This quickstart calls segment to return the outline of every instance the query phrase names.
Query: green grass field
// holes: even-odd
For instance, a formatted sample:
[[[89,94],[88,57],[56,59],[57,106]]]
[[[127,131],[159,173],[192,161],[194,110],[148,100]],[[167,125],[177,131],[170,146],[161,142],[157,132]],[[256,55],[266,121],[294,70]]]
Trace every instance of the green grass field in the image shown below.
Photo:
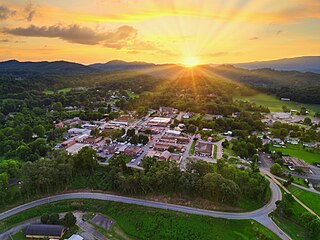
[[[291,240],[313,240],[312,238],[308,237],[306,231],[303,226],[301,226],[299,222],[301,214],[303,214],[307,212],[307,210],[294,200],[290,206],[290,207],[293,211],[293,214],[288,218],[279,217],[272,214],[272,218],[277,225],[287,234],[293,239]],[[282,194],[285,194],[283,189],[281,189]]]
[[[108,201],[92,200],[68,200],[44,205],[27,210],[19,214],[6,219],[0,222],[0,232],[5,226],[9,227],[33,217],[39,216],[45,213],[62,212],[73,211],[77,210],[89,212],[98,212],[110,217],[116,221],[116,225],[128,236],[132,239],[197,239],[201,240],[222,239],[229,240],[237,239],[241,240],[256,239],[279,239],[276,235],[258,223],[252,220],[233,220],[221,219],[197,215],[193,215],[151,208]]]
[[[286,106],[290,108],[291,109],[299,110],[303,106],[307,108],[310,112],[310,115],[313,116],[316,112],[320,112],[320,105],[312,104],[304,104],[292,101],[282,101],[276,97],[274,96],[261,93],[258,94],[253,96],[245,97],[240,97],[238,96],[233,99],[238,100],[243,100],[253,102],[257,104],[257,105],[261,105],[265,106],[269,108],[271,112],[282,112],[282,106]]]
[[[303,148],[303,145],[299,144],[299,145],[286,144],[286,148],[278,148],[271,146],[270,149],[272,151],[280,151],[284,154],[287,155],[301,159],[310,164],[311,164],[314,162],[320,162],[320,151],[315,149],[309,148]]]
[[[65,93],[71,91],[72,88],[65,88],[58,90],[58,93]],[[50,90],[46,90],[42,92],[45,94],[48,94],[49,95],[54,93],[54,91]]]
[[[286,188],[295,196],[307,206],[320,216],[320,195],[315,193],[309,192],[292,185],[290,185]]]

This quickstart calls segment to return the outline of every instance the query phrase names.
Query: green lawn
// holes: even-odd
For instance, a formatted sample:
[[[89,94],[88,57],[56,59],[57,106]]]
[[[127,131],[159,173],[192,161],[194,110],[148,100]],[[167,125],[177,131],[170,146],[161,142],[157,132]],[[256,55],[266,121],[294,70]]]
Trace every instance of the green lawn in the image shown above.
[[[195,146],[196,142],[197,141],[193,140],[192,144],[189,150],[189,155],[194,155],[195,150]]]
[[[110,217],[116,221],[116,225],[128,236],[133,239],[199,239],[203,240],[220,239],[230,240],[237,239],[279,239],[275,234],[268,230],[258,223],[253,220],[233,220],[221,219],[204,216],[187,214],[133,205],[108,201],[92,200],[82,200],[72,200],[64,201],[48,204],[30,209],[19,214],[6,219],[0,222],[0,232],[4,225],[12,226],[22,221],[47,213],[73,211],[77,210],[91,212],[98,212]]]
[[[260,93],[253,96],[245,97],[238,97],[240,96],[235,97],[235,100],[243,100],[247,101],[254,102],[258,105],[262,105],[267,107],[273,112],[282,112],[282,106],[286,106],[290,108],[291,109],[300,110],[302,106],[306,107],[310,112],[310,115],[313,116],[316,112],[320,112],[320,105],[314,104],[304,104],[292,101],[282,101],[276,97],[274,96],[261,93]]]
[[[131,91],[127,91],[127,93],[130,99],[134,99],[139,97],[139,95]]]
[[[290,185],[286,188],[295,196],[307,206],[320,216],[320,195],[315,193],[309,192],[292,185]]]
[[[65,93],[71,91],[72,88],[65,88],[58,90],[58,93]],[[49,95],[54,93],[54,91],[52,90],[47,90],[43,91],[44,94],[48,94]]]
[[[217,146],[215,145],[213,145],[214,149],[214,156],[213,154],[214,159],[217,159]]]
[[[26,238],[22,231],[20,232],[19,232],[13,235],[12,238],[14,240],[27,240],[30,238]]]
[[[319,162],[320,160],[320,151],[315,149],[309,148],[303,148],[303,145],[299,144],[300,145],[294,145],[288,144],[287,143],[286,148],[278,148],[271,146],[270,149],[272,151],[281,151],[283,154],[293,156],[291,157],[296,157],[303,160],[308,163],[311,164],[314,162]]]

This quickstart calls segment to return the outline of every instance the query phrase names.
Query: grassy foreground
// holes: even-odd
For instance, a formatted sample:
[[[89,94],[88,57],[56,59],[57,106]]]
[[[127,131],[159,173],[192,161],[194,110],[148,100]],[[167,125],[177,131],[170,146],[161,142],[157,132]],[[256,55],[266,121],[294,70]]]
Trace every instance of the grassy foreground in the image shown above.
[[[276,148],[272,146],[270,148],[271,151],[280,151],[285,155],[287,155],[301,159],[310,164],[312,164],[315,162],[319,162],[320,160],[320,151],[315,149],[309,148],[303,148],[303,146],[301,144],[297,145],[288,144],[287,143],[286,148]]]
[[[310,115],[313,116],[316,112],[320,112],[320,105],[314,104],[304,104],[292,101],[282,101],[276,97],[274,96],[261,93],[260,93],[253,96],[245,97],[235,97],[235,100],[241,100],[253,102],[257,104],[258,105],[260,105],[268,107],[271,112],[282,112],[282,106],[286,106],[290,108],[291,109],[300,110],[302,106],[306,107],[310,112]]]
[[[208,239],[240,239],[279,239],[276,235],[258,223],[252,220],[233,220],[221,219],[204,216],[187,214],[127,204],[108,201],[92,200],[72,200],[62,201],[44,205],[30,209],[6,219],[0,222],[0,231],[3,231],[4,227],[9,227],[31,218],[47,213],[73,211],[77,210],[89,212],[98,212],[110,217],[116,221],[118,227],[128,236],[132,239],[199,239],[203,240]]]
[[[287,188],[288,190],[302,202],[312,210],[319,215],[320,215],[320,195],[315,193],[309,192],[307,191],[292,185],[289,185]]]

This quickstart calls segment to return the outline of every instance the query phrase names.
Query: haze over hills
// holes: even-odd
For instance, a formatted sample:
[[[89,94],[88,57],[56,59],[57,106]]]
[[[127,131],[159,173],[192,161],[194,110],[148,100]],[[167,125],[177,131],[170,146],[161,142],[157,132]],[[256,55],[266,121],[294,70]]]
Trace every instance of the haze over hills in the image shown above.
[[[320,73],[320,56],[302,56],[304,57],[287,58],[275,60],[265,61],[257,61],[253,62],[243,63],[231,64],[237,67],[249,69],[253,69],[270,68],[276,70],[288,71],[292,71],[311,72]]]
[[[0,62],[0,72],[15,72],[19,71],[24,72],[53,73],[51,74],[77,74],[116,71],[137,71],[156,76],[172,76],[185,68],[183,66],[176,64],[156,64],[152,63],[135,61],[133,62],[128,62],[120,60],[114,60],[104,63],[98,63],[87,65],[72,62],[62,61],[58,61],[50,62],[46,61],[38,62],[22,62],[15,60],[10,60],[8,61]],[[238,68],[253,69],[271,68],[275,70],[284,71],[292,71],[309,72],[320,73],[320,56],[308,56],[304,57],[290,58],[267,61],[259,61],[247,63],[242,63],[230,64]],[[206,64],[200,67],[207,69],[218,65]]]

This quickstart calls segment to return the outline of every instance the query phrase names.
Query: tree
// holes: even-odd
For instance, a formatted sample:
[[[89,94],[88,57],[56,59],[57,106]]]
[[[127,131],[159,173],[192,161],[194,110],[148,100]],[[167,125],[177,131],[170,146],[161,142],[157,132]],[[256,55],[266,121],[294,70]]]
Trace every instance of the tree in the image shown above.
[[[37,125],[33,130],[33,132],[37,135],[39,136],[37,137],[42,137],[40,138],[44,137],[45,133],[46,130],[45,130],[44,126],[40,124],[41,125]]]
[[[64,217],[63,222],[65,227],[71,228],[71,227],[75,226],[76,222],[76,219],[72,212],[68,212]]]
[[[49,218],[49,219],[48,223],[53,224],[58,224],[59,222],[59,214],[55,213],[54,213],[50,215]]]
[[[307,111],[308,110],[304,107],[301,107],[300,112],[301,115],[306,115]]]
[[[130,140],[130,143],[133,144],[138,144],[139,143],[139,139],[138,135],[133,135]]]
[[[86,171],[93,172],[97,165],[97,154],[95,150],[90,147],[85,147],[81,149],[78,154],[76,154],[74,158],[75,164],[75,166],[82,170],[86,172]]]
[[[169,146],[168,151],[172,153],[175,151],[175,147],[173,146]]]
[[[50,223],[49,222],[49,218],[51,217],[47,214],[45,214],[41,216],[41,223],[46,224]]]
[[[132,129],[128,129],[127,132],[128,133],[126,133],[129,138],[135,135],[135,130],[133,127]]]
[[[275,175],[280,176],[282,175],[282,169],[280,164],[276,163],[274,163],[270,168],[270,172]]]
[[[304,120],[304,124],[306,125],[310,125],[312,122],[312,120],[308,117],[307,116]]]
[[[22,139],[27,142],[31,141],[33,133],[33,132],[32,128],[28,125],[26,125],[22,128],[21,135]]]
[[[223,148],[228,148],[229,146],[230,145],[228,140],[226,138],[222,143]]]
[[[290,108],[289,108],[285,105],[283,105],[282,108],[283,112],[290,112]]]
[[[19,159],[24,160],[24,161],[29,160],[29,158],[32,153],[32,151],[30,147],[26,145],[21,145],[16,149],[16,153]]]

